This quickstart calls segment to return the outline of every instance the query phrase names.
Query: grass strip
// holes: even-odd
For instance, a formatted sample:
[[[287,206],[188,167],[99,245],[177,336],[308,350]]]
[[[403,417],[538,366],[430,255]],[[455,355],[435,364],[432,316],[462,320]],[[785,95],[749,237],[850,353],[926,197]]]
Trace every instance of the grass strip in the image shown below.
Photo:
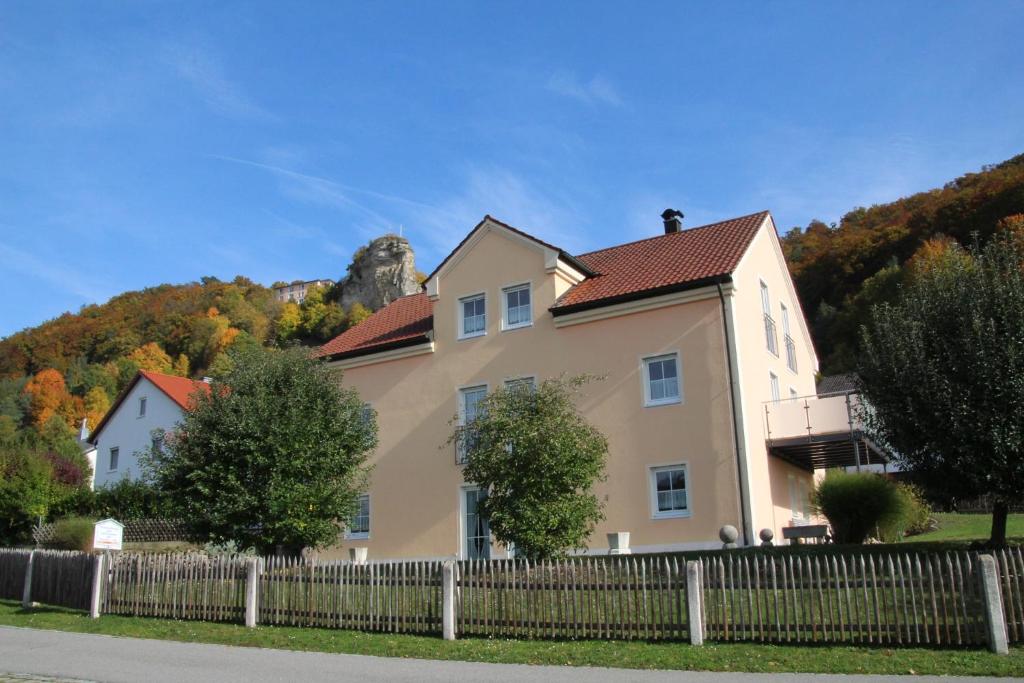
[[[997,656],[983,650],[910,648],[902,649],[830,646],[792,646],[749,644],[722,644],[693,647],[686,643],[656,643],[629,641],[557,641],[468,638],[448,643],[436,637],[366,633],[328,629],[262,626],[251,630],[240,625],[106,615],[95,621],[82,612],[49,606],[23,610],[17,601],[0,600],[0,621],[2,625],[198,643],[379,656],[484,662],[678,670],[868,674],[922,674],[941,675],[1024,676],[1024,648],[1014,646],[1008,656]]]

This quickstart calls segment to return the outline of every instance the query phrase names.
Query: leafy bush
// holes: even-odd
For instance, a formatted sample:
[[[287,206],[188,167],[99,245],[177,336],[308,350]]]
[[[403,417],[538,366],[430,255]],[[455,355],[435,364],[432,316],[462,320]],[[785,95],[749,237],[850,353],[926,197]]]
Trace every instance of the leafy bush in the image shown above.
[[[906,508],[901,532],[905,537],[924,533],[932,528],[933,524],[932,510],[921,489],[913,484],[899,483],[898,487],[905,500]]]
[[[51,539],[44,545],[48,548],[83,551],[88,552],[92,550],[94,531],[94,520],[84,517],[74,517],[60,520],[56,522],[54,532]]]
[[[141,480],[122,479],[114,483],[97,489],[95,493],[95,501],[92,511],[98,518],[111,517],[120,521],[143,519],[160,519],[169,517],[166,499],[162,492],[146,482]]]
[[[884,535],[900,528],[907,515],[908,505],[907,497],[896,483],[881,475],[870,473],[851,473],[840,470],[831,470],[813,492],[812,502],[816,511],[826,517],[830,523],[835,541],[842,544],[858,544],[875,535]]]

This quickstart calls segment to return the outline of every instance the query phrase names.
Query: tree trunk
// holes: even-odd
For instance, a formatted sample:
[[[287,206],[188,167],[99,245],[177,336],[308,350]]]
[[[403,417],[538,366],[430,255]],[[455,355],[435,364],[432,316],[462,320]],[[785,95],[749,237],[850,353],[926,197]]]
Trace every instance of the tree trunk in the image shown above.
[[[1005,500],[998,499],[993,503],[992,524],[989,545],[995,548],[1005,547],[1006,543],[1006,530],[1008,514],[1008,505]]]

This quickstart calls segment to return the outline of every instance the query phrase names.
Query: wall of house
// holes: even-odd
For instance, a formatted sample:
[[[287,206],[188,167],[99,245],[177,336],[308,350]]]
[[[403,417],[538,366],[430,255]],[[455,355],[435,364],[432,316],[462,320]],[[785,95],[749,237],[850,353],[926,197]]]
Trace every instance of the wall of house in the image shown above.
[[[791,387],[800,396],[815,395],[817,360],[796,294],[789,276],[773,224],[769,218],[752,242],[735,273],[733,304],[740,384],[748,467],[750,472],[752,525],[755,535],[763,528],[771,528],[781,540],[781,528],[789,525],[792,515],[787,476],[804,477],[811,486],[812,473],[793,467],[768,454],[764,421],[765,403],[771,400],[770,372],[778,376],[782,400],[789,398]],[[760,284],[763,280],[768,286],[772,316],[776,322],[778,355],[768,351],[764,326]],[[797,361],[797,372],[790,370],[787,361],[780,303],[788,308]]]
[[[153,429],[171,430],[182,417],[182,409],[143,376],[135,385],[100,432],[96,441],[95,487],[99,488],[124,478],[137,479],[140,473],[137,453],[147,450],[151,447]],[[110,470],[110,450],[115,447],[119,449],[118,465],[116,470]],[[139,400],[142,396],[147,399],[145,416],[139,416]]]
[[[463,552],[459,493],[465,484],[453,445],[446,445],[458,407],[458,388],[483,384],[492,389],[509,379],[532,376],[539,382],[551,377],[587,373],[605,377],[587,386],[578,406],[586,418],[603,432],[609,440],[608,481],[595,487],[607,515],[590,540],[592,552],[607,552],[606,532],[629,531],[634,551],[721,546],[716,533],[723,524],[739,525],[740,514],[721,306],[716,294],[697,301],[557,329],[548,308],[564,285],[546,270],[543,250],[500,229],[486,233],[440,274],[435,309],[435,352],[346,369],[341,383],[356,388],[378,413],[380,444],[372,459],[370,538],[343,542],[326,555],[344,554],[349,546],[368,546],[370,558],[454,556]],[[649,466],[688,463],[689,518],[652,519]],[[642,357],[678,351],[681,363],[683,402],[655,407],[644,407]],[[533,326],[504,332],[500,324],[502,287],[526,281],[532,285]],[[479,292],[487,293],[487,327],[485,336],[458,340],[458,298]]]

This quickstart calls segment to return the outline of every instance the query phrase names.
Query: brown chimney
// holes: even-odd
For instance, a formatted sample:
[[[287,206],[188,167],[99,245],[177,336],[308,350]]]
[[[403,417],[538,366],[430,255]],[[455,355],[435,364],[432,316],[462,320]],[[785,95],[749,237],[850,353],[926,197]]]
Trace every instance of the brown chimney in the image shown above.
[[[665,234],[671,234],[683,231],[682,230],[682,222],[685,215],[680,211],[669,208],[664,211],[661,215],[664,222],[664,228]]]

